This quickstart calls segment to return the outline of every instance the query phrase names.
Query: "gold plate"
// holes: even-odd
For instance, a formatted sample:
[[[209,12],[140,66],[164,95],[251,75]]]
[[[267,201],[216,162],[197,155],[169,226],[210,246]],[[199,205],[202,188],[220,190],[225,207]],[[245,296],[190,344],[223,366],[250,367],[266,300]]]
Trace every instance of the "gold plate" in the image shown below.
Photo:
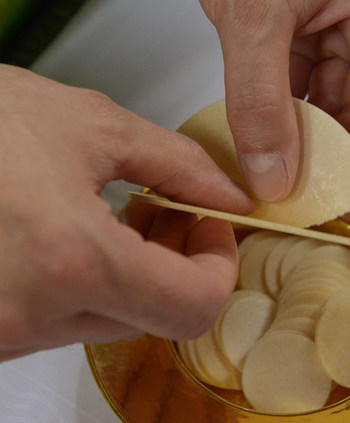
[[[123,423],[314,423],[350,423],[350,390],[338,386],[332,393],[327,406],[317,411],[302,414],[278,415],[269,415],[252,410],[240,391],[223,390],[206,386],[193,376],[180,359],[174,344],[166,340],[147,335],[137,340],[124,341],[103,345],[86,345],[85,350],[89,364],[98,386],[106,400]],[[350,236],[350,226],[341,220],[328,223],[316,229],[342,236]]]

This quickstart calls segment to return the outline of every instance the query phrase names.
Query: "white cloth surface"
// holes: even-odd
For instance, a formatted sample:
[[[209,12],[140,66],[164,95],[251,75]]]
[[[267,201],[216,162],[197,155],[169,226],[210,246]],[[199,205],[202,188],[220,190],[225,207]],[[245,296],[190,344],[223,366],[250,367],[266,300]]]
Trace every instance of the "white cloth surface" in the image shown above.
[[[200,7],[198,0],[94,0],[88,2],[54,42],[41,56],[32,68],[36,72],[67,84],[98,90],[108,95],[116,102],[142,116],[168,128],[175,129],[186,119],[204,106],[224,97],[223,66],[220,46],[216,32]],[[119,421],[100,394],[88,367],[82,346],[74,346],[43,352],[1,364],[0,369],[0,423],[114,423]],[[117,210],[126,202],[126,190],[136,187],[122,181],[110,183],[104,191],[104,198]]]

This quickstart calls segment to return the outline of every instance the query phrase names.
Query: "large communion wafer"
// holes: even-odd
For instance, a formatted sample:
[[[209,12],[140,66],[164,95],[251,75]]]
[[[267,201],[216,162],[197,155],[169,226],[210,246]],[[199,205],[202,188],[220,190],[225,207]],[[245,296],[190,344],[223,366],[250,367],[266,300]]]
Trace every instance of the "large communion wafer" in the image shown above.
[[[306,227],[323,223],[350,211],[350,173],[348,169],[348,162],[350,155],[350,135],[340,124],[327,114],[309,103],[295,99],[294,103],[301,141],[301,151],[300,164],[295,187],[290,196],[284,201],[277,203],[267,203],[256,200],[257,206],[252,216],[266,220],[301,227]],[[224,101],[220,101],[203,109],[188,120],[179,128],[179,132],[196,140],[209,154],[220,167],[227,173],[229,177],[245,186],[245,184],[238,161],[232,135],[227,121]]]

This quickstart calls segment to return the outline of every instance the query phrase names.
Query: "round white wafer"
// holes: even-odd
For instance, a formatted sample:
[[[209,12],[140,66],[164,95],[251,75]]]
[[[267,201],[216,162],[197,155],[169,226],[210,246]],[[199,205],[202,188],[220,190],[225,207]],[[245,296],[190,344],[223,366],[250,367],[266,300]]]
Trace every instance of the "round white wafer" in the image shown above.
[[[266,287],[269,293],[273,298],[277,299],[281,286],[279,278],[281,262],[288,251],[299,239],[297,236],[286,236],[285,238],[281,239],[271,251],[268,255],[265,262],[264,273],[264,278]]]
[[[300,240],[293,245],[283,259],[280,266],[280,275],[279,275],[282,287],[284,284],[284,282],[288,274],[314,249],[322,245],[320,241],[312,239],[304,238],[300,238]]]
[[[193,341],[196,355],[199,363],[204,372],[209,378],[211,384],[220,388],[236,390],[237,389],[241,389],[241,374],[227,359],[222,352],[217,346],[212,331],[210,330],[200,337]]]
[[[275,321],[270,327],[269,331],[286,330],[293,330],[301,333],[305,335],[311,339],[313,339],[315,333],[316,321],[315,319],[304,317],[294,317]]]
[[[315,336],[315,341],[320,359],[327,372],[334,381],[343,386],[350,388],[350,288],[346,288],[333,295],[329,300],[323,309],[317,324]]]
[[[239,259],[242,260],[242,259],[251,248],[258,242],[263,239],[273,236],[275,233],[271,231],[265,230],[257,230],[248,235],[239,243],[238,247]]]
[[[277,310],[275,320],[276,321],[287,319],[295,317],[304,317],[313,319],[317,319],[319,317],[321,310],[320,306],[316,304],[301,304],[285,309],[281,309],[277,307]]]
[[[306,258],[305,256],[302,261],[298,262],[300,267],[309,261],[320,260],[318,261],[328,260],[346,267],[350,270],[350,250],[346,247],[341,245],[331,244],[327,245],[327,244],[319,247],[311,251]]]
[[[337,281],[330,278],[326,278],[324,275],[320,277],[308,277],[303,279],[302,277],[285,285],[279,297],[279,301],[283,302],[285,298],[287,298],[299,291],[312,290],[324,289],[329,291],[330,295],[345,287],[342,283]]]
[[[243,298],[250,297],[253,293],[257,293],[257,291],[248,290],[242,289],[237,289],[232,293],[230,298],[222,310],[219,316],[214,324],[212,328],[214,336],[215,342],[220,345],[220,337],[219,332],[222,320],[226,312],[232,307],[234,303]]]
[[[322,269],[338,273],[348,280],[350,283],[350,267],[341,263],[337,263],[332,257],[326,256],[322,256],[321,254],[323,250],[319,251],[315,250],[308,256],[303,259],[299,264],[289,275],[290,276],[295,273],[303,270],[315,268]]]
[[[264,264],[267,256],[270,251],[283,236],[280,234],[275,234],[256,242],[255,245],[250,248],[241,261],[239,276],[239,285],[244,289],[255,290],[267,294],[267,290],[264,284]]]
[[[179,341],[178,340],[177,345],[178,352],[184,363],[188,368],[192,367],[192,364],[189,357],[187,349],[187,341]]]
[[[306,336],[295,331],[280,331],[270,332],[260,339],[250,351],[245,362],[242,378],[243,390],[247,399],[257,411],[268,413],[300,413],[318,409],[324,406],[331,390],[332,380],[324,370],[318,357],[314,343]]]
[[[315,304],[321,307],[327,302],[332,294],[328,289],[322,288],[316,289],[312,289],[306,288],[306,289],[298,291],[278,302],[279,309],[284,310],[302,304]]]
[[[204,370],[201,366],[197,358],[196,353],[194,347],[194,343],[193,339],[188,341],[179,341],[177,344],[179,353],[184,363],[193,375],[197,377],[201,381],[208,384],[212,384],[212,379],[206,374]]]
[[[310,263],[310,266],[302,268],[297,268],[287,276],[283,289],[280,291],[280,295],[289,286],[295,283],[300,280],[313,279],[318,278],[323,279],[327,279],[341,285],[345,287],[350,285],[349,280],[345,274],[341,271],[346,267],[333,263],[338,269],[328,267],[328,266],[323,267],[316,264],[318,263]]]
[[[244,361],[248,352],[256,342],[266,331],[270,326],[274,317],[275,309],[275,302],[269,297],[259,292],[251,291],[251,295],[238,300],[228,309],[224,315],[218,330],[219,338],[219,344],[222,348],[222,350],[231,363],[239,370],[243,370]]]

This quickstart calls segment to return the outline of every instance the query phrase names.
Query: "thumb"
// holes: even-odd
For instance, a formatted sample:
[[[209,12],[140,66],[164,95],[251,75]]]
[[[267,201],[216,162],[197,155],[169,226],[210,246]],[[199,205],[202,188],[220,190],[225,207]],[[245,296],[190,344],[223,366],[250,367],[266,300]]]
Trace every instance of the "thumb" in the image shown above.
[[[222,2],[222,11],[216,17],[216,23],[222,46],[225,68],[226,101],[228,120],[234,137],[240,164],[248,186],[259,199],[266,201],[277,201],[285,198],[292,189],[297,171],[299,156],[299,137],[294,107],[290,89],[289,74],[289,56],[294,27],[291,12],[278,2],[256,2],[254,6],[247,7],[246,2]]]

